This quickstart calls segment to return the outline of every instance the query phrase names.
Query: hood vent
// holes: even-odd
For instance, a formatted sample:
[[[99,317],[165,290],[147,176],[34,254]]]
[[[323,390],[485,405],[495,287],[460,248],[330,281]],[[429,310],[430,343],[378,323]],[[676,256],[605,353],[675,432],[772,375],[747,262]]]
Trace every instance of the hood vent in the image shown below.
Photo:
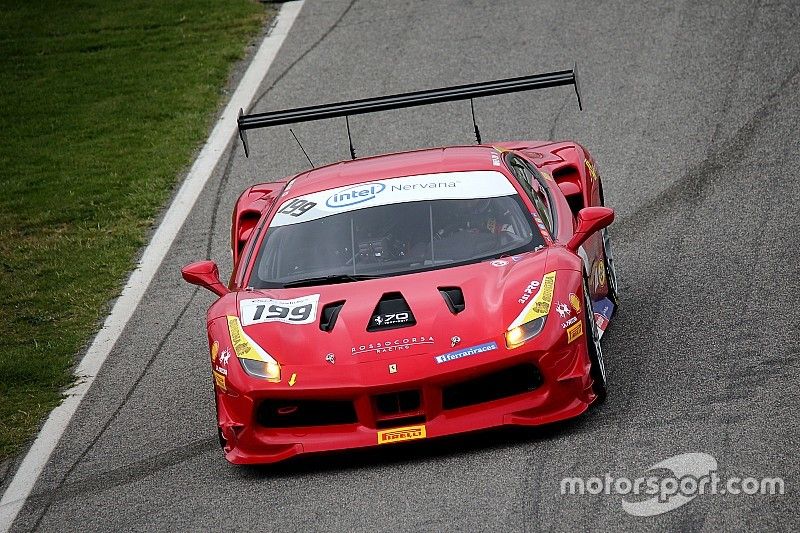
[[[333,330],[340,311],[345,303],[344,300],[327,304],[322,308],[319,327],[322,331],[329,332]]]
[[[449,309],[453,314],[457,314],[465,310],[465,302],[462,290],[458,287],[439,287],[438,289]]]
[[[408,304],[400,292],[392,292],[383,295],[377,305],[366,328],[368,332],[387,330],[412,326],[416,324],[415,318]]]

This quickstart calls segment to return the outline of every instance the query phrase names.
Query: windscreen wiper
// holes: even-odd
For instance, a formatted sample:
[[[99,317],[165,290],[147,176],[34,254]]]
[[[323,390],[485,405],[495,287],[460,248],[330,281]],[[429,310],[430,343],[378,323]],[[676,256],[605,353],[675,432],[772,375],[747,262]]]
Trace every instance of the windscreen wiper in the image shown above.
[[[330,275],[295,280],[283,284],[284,288],[318,285],[335,284],[360,281],[378,278],[382,276],[370,275],[361,275],[340,274]]]

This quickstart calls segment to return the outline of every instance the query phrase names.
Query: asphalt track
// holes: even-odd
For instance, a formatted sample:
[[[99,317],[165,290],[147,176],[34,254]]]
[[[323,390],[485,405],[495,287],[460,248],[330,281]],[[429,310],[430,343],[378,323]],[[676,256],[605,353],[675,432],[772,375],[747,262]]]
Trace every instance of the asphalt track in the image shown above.
[[[623,298],[621,311],[604,339],[610,384],[609,402],[571,422],[534,430],[494,432],[371,451],[302,459],[273,468],[238,468],[226,464],[217,446],[202,316],[213,295],[182,283],[178,268],[192,260],[209,257],[220,261],[224,276],[230,272],[228,225],[231,206],[239,191],[252,182],[269,180],[301,170],[305,159],[286,130],[250,133],[254,155],[246,160],[238,144],[215,172],[151,286],[65,434],[14,525],[15,531],[134,530],[539,530],[787,530],[800,528],[797,403],[800,369],[799,179],[800,77],[800,5],[796,2],[583,2],[308,0],[265,80],[255,110],[259,111],[562,69],[579,62],[586,111],[578,111],[570,88],[478,100],[475,110],[485,139],[577,139],[592,150],[604,181],[606,199],[619,213],[612,230]],[[784,496],[706,495],[664,515],[640,519],[624,513],[618,495],[561,496],[558,485],[564,476],[641,476],[654,463],[683,452],[705,452],[717,458],[721,474],[784,478]],[[351,123],[358,155],[471,141],[470,111],[462,102],[355,118]],[[348,157],[343,123],[337,120],[294,128],[316,164]]]

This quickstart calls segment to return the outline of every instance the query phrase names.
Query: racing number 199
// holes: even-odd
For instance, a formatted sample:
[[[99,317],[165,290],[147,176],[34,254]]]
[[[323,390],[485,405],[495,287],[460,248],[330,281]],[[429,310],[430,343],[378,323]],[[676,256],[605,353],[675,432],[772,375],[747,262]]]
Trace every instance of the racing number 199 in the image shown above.
[[[290,202],[281,208],[277,213],[285,214],[297,217],[305,213],[316,205],[316,202],[307,201],[299,198]]]
[[[259,321],[263,317],[265,321],[276,319],[283,319],[294,322],[301,322],[307,320],[310,316],[314,304],[310,303],[292,308],[275,304],[269,305],[268,310],[266,305],[257,305],[253,319],[253,321]],[[268,312],[264,315],[265,310]]]

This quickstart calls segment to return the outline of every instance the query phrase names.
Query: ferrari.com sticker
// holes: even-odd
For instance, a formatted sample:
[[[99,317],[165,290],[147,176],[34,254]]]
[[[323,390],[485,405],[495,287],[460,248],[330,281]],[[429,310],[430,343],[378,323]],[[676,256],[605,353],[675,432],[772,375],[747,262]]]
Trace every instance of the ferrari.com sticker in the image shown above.
[[[582,322],[578,322],[572,326],[567,328],[567,337],[568,343],[572,342],[576,339],[582,336],[583,332],[583,327],[582,329],[583,324]]]
[[[268,322],[282,322],[290,324],[307,324],[316,321],[317,308],[320,295],[315,294],[287,300],[281,300],[269,298],[262,298],[242,300],[240,304],[240,309],[242,326]]]
[[[495,350],[497,349],[497,342],[491,342],[462,349],[434,357],[435,362],[439,364],[485,352]]]
[[[419,425],[415,426],[409,426],[378,431],[377,436],[377,444],[383,444],[412,440],[426,438],[426,429],[424,425]]]

